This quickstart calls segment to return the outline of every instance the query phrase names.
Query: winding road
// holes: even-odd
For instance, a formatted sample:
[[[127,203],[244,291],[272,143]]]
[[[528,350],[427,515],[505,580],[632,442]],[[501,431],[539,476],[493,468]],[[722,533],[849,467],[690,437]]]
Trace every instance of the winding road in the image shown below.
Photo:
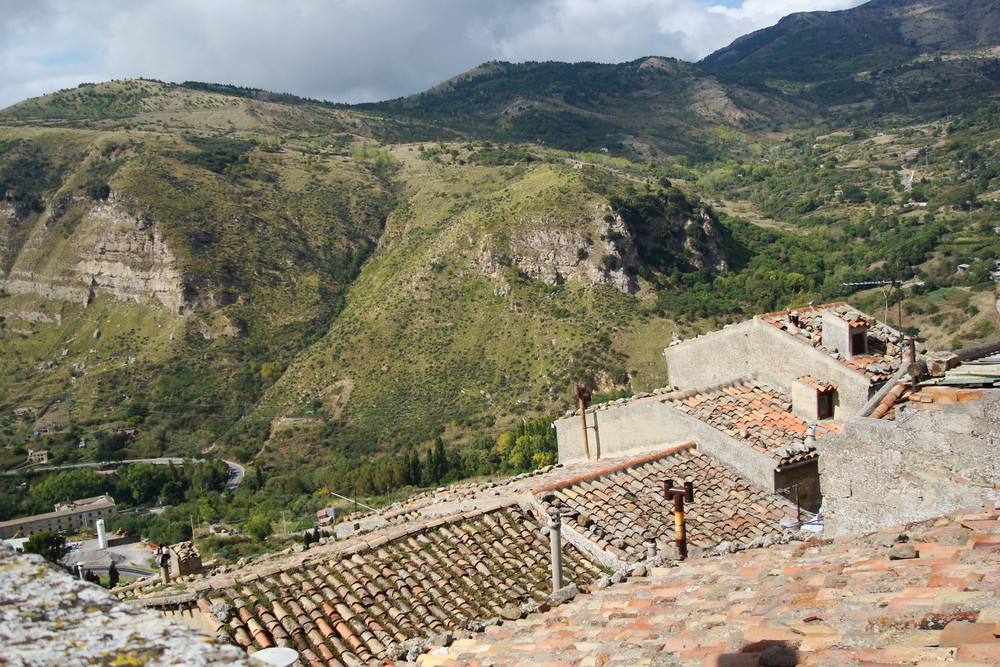
[[[148,463],[156,465],[181,465],[186,462],[193,463],[204,463],[205,459],[188,459],[173,457],[162,457],[161,458],[135,459],[87,463],[70,464],[55,466],[33,466],[0,473],[0,475],[11,476],[27,471],[32,472],[65,470],[91,467],[112,468],[124,465],[138,463]],[[224,461],[229,471],[229,477],[226,484],[226,490],[235,491],[241,483],[245,474],[244,467],[232,461]]]

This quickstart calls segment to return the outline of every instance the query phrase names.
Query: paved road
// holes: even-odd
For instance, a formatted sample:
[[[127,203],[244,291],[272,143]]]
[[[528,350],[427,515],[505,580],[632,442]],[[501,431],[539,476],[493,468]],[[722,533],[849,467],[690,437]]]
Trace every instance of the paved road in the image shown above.
[[[235,491],[241,483],[245,474],[245,469],[240,465],[234,462],[228,461],[224,461],[229,469],[230,477],[226,484],[226,490]]]
[[[115,565],[120,575],[129,577],[146,578],[156,576],[155,572],[122,565]],[[84,564],[84,569],[89,570],[97,574],[106,574],[109,569],[109,565],[88,565]]]
[[[161,457],[163,458],[133,459],[118,461],[111,461],[88,463],[68,464],[56,466],[34,466],[14,471],[0,473],[0,475],[13,476],[25,471],[49,471],[64,470],[94,467],[113,468],[122,465],[137,463],[148,463],[156,465],[181,465],[186,462],[195,463],[204,463],[205,459],[187,459],[175,457]],[[229,478],[226,484],[226,489],[232,491],[236,490],[242,481],[246,470],[240,465],[231,461],[223,461],[229,469]]]

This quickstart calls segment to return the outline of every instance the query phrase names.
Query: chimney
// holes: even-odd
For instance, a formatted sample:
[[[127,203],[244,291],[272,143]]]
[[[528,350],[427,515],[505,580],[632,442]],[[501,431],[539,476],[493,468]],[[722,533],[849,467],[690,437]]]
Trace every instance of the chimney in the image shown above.
[[[805,438],[804,443],[806,447],[815,447],[815,442],[816,424],[810,424],[807,428],[807,433]]]
[[[95,524],[97,532],[98,544],[98,549],[103,550],[108,548],[108,542],[103,519],[98,519]]]

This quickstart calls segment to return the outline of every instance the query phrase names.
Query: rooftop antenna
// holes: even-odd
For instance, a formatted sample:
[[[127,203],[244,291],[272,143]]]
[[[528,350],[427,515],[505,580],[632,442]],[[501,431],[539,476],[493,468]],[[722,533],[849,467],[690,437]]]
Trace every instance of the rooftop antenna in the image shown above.
[[[879,287],[882,291],[885,303],[884,318],[884,322],[888,324],[888,297],[893,287],[899,283],[898,278],[898,269],[897,271],[897,277],[890,280],[871,281],[849,282],[844,282],[840,284],[843,286],[862,286]],[[901,321],[897,323],[901,331],[902,326]]]

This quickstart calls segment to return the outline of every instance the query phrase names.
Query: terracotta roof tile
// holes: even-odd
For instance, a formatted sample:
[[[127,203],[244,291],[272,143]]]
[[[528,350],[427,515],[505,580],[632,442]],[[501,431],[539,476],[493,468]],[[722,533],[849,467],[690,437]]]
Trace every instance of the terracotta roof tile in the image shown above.
[[[622,560],[633,561],[646,557],[645,531],[652,530],[661,544],[671,544],[673,539],[673,508],[663,497],[662,484],[665,480],[692,481],[695,486],[695,502],[686,505],[687,526],[690,545],[708,548],[724,540],[749,540],[757,535],[779,533],[778,520],[786,515],[787,505],[783,499],[755,488],[705,454],[689,447],[646,460],[625,470],[614,470],[595,478],[545,490],[536,494],[549,507],[557,499],[568,514],[564,520],[576,530],[596,543],[610,545],[606,549],[619,553]],[[584,483],[589,490],[587,494],[573,493]],[[600,497],[600,502],[587,502],[594,497]]]
[[[962,525],[970,516],[984,514],[986,523],[1000,519],[1000,512],[990,509],[954,512],[943,522],[933,520],[905,526],[918,551],[916,559],[888,560],[889,545],[903,527],[887,528],[876,533],[745,551],[725,557],[692,559],[673,568],[654,569],[647,577],[633,578],[622,586],[601,590],[544,614],[505,625],[502,630],[453,645],[446,653],[421,657],[417,664],[476,664],[483,667],[516,664],[628,665],[644,663],[677,665],[754,664],[848,665],[935,664],[952,660],[978,664],[1000,664],[1000,574],[1000,548],[975,550],[977,532]],[[1000,541],[1000,529],[994,524],[982,539]]]
[[[881,324],[862,318],[849,320],[851,327],[869,326],[868,337],[868,345],[871,355],[847,359],[840,355],[835,355],[837,359],[849,367],[866,375],[872,382],[881,382],[889,379],[900,365],[902,358],[902,352],[898,333]],[[845,319],[848,313],[856,312],[843,301],[805,308],[793,309],[760,315],[761,319],[782,331],[798,339],[802,340],[827,353],[832,354],[823,344],[822,319],[824,311],[830,311]]]
[[[692,406],[685,401],[669,400],[665,402],[723,432],[755,449],[775,458],[781,465],[816,458],[816,451],[805,451],[802,446],[808,423],[790,412],[792,403],[789,398],[775,389],[756,381],[749,381],[700,395],[698,406]],[[827,430],[817,429],[816,437],[834,428],[821,423]]]
[[[292,564],[255,579],[251,584],[211,592],[232,604],[235,614],[227,629],[235,641],[248,650],[287,645],[313,660],[331,664],[359,664],[388,659],[391,647],[409,638],[429,636],[437,632],[460,629],[469,620],[492,618],[505,604],[542,600],[550,593],[548,543],[539,536],[540,524],[517,505],[474,516],[467,520],[432,522],[433,528],[422,527],[397,539],[383,541],[381,548],[338,555],[334,551],[327,561]],[[564,544],[564,579],[585,588],[604,571],[571,545]]]

